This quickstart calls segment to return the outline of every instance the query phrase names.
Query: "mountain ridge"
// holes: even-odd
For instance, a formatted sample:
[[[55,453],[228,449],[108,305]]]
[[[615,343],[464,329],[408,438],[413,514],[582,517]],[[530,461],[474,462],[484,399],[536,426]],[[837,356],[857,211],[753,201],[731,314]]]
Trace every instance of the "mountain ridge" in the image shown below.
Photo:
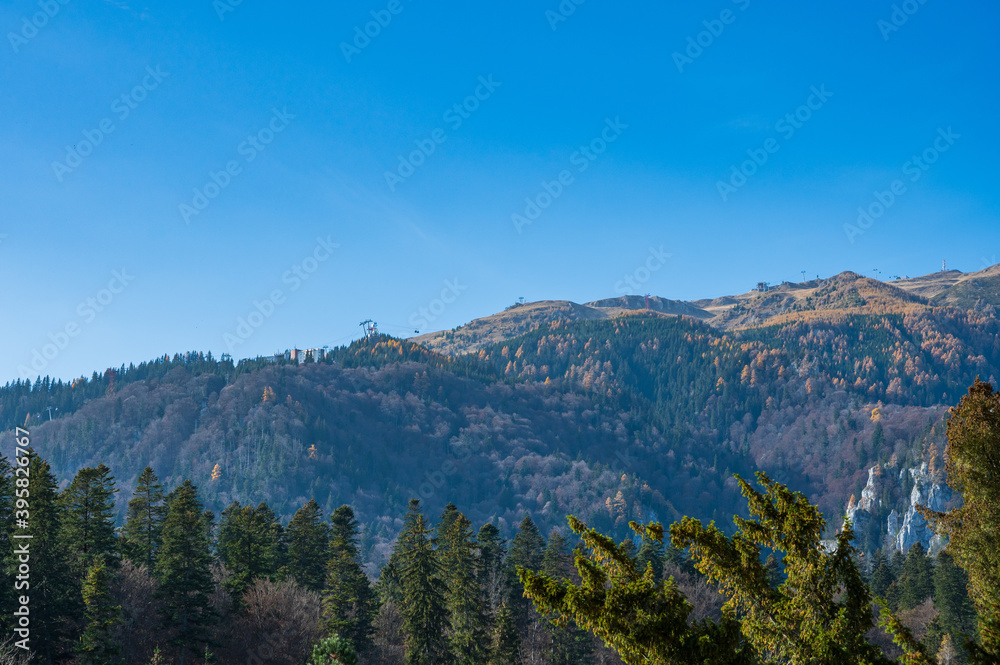
[[[515,337],[549,322],[604,319],[639,312],[668,316],[681,316],[705,322],[716,328],[727,330],[815,318],[832,317],[875,311],[904,313],[944,306],[968,309],[1000,306],[1000,264],[972,273],[964,273],[954,270],[884,282],[848,270],[828,278],[795,283],[787,282],[744,293],[690,301],[674,300],[657,296],[628,295],[601,299],[580,304],[565,300],[549,300],[515,304],[498,313],[474,319],[452,330],[420,334],[407,339],[445,355],[476,352],[487,345]]]

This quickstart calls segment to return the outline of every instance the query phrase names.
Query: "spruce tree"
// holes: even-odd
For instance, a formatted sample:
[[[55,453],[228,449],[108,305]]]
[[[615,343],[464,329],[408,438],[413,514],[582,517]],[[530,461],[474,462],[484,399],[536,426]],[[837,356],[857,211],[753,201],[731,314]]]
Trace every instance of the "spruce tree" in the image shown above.
[[[550,622],[546,627],[551,640],[546,650],[546,662],[550,665],[575,665],[585,662],[592,652],[592,643],[589,633],[579,629],[572,620]],[[543,554],[541,573],[550,579],[568,582],[571,576],[572,566],[572,559],[567,540],[557,531],[553,530]]]
[[[519,640],[510,606],[511,582],[507,572],[505,542],[501,536],[499,529],[492,523],[486,523],[480,529],[477,535],[478,557],[476,563],[476,580],[482,596],[482,604],[487,614],[487,628],[489,635],[489,665],[504,665],[515,662],[518,654]]]
[[[453,503],[449,502],[443,511],[438,524],[434,531],[433,541],[436,546],[439,558],[443,556],[449,547],[449,543],[446,534],[450,531],[451,527],[460,514],[457,508]]]
[[[472,525],[463,514],[459,513],[452,518],[440,541],[445,544],[444,552],[438,551],[445,592],[446,606],[449,618],[449,640],[454,661],[458,665],[479,665],[485,661],[488,654],[487,643],[487,624],[482,595],[476,576],[476,546],[472,534]]]
[[[68,631],[71,619],[81,615],[82,598],[70,567],[69,552],[60,537],[61,509],[57,494],[57,481],[47,462],[33,453],[27,458],[19,458],[15,473],[26,470],[21,465],[21,460],[28,461],[26,483],[23,475],[16,475],[17,489],[27,488],[31,510],[25,511],[26,527],[19,524],[15,530],[13,566],[12,574],[16,573],[19,548],[28,542],[30,551],[31,646],[40,661],[49,664],[61,659],[71,648]],[[15,515],[19,520],[22,514],[16,511]],[[31,536],[22,540],[16,536]],[[21,594],[30,587],[22,587]]]
[[[510,591],[510,581],[507,574],[505,541],[501,537],[499,529],[493,523],[487,523],[480,528],[476,540],[478,552],[476,563],[476,581],[482,595],[482,602],[491,624],[495,621],[495,616],[501,605],[508,602]]]
[[[80,581],[96,561],[103,560],[110,565],[116,564],[115,553],[116,549],[114,496],[117,491],[110,469],[103,464],[95,468],[88,467],[80,470],[60,497],[60,504],[62,509],[61,534],[62,542],[71,554],[75,574]]]
[[[870,577],[869,584],[873,595],[884,599],[891,584],[895,581],[889,560],[882,551],[881,549],[877,549],[874,554],[872,562],[872,569]]]
[[[234,502],[223,511],[219,527],[218,544],[218,556],[230,573],[227,585],[234,598],[239,598],[256,578],[274,579],[282,563],[283,556],[282,547],[283,530],[271,508],[263,501],[256,507],[249,505],[241,506],[238,502]]]
[[[637,559],[640,570],[644,570],[648,566],[652,567],[655,580],[659,581],[663,579],[664,574],[665,554],[665,550],[662,542],[647,538],[643,538],[641,546],[638,551]]]
[[[13,613],[16,608],[15,600],[17,596],[14,586],[14,580],[10,578],[18,562],[13,555],[14,541],[13,536],[15,525],[15,481],[13,469],[8,459],[0,452],[0,554],[3,571],[9,577],[0,587],[0,629],[7,635],[13,627]],[[27,485],[27,479],[23,482]],[[22,497],[24,492],[22,488]]]
[[[737,475],[737,480],[749,504],[750,519],[734,516],[737,532],[730,538],[715,526],[687,517],[669,528],[673,545],[690,549],[695,566],[727,597],[721,621],[690,621],[692,607],[674,582],[656,583],[649,571],[640,571],[624,547],[570,516],[570,525],[583,539],[587,554],[576,558],[579,584],[520,569],[526,593],[544,613],[557,613],[591,630],[630,662],[652,665],[786,663],[790,665],[851,663],[890,664],[879,648],[864,637],[872,625],[872,597],[854,561],[853,534],[849,524],[838,534],[836,550],[828,554],[820,544],[825,523],[820,513],[803,494],[792,492],[759,472],[760,493]],[[883,611],[881,624],[904,650],[903,663],[928,663],[908,631],[888,611]],[[760,556],[764,548],[782,553],[787,579],[778,589],[772,588]],[[640,535],[663,540],[664,526],[655,524],[630,526]]]
[[[478,553],[476,569],[477,580],[480,587],[486,589],[503,573],[506,554],[505,542],[501,536],[499,529],[493,523],[486,523],[480,528],[476,538]]]
[[[542,564],[546,542],[531,517],[526,515],[520,524],[518,532],[512,542],[509,550],[508,559],[511,566],[516,566],[531,570],[539,570]]]
[[[338,635],[334,635],[323,639],[313,647],[312,657],[305,665],[358,665],[359,661],[356,651],[351,642]]]
[[[490,653],[487,661],[488,665],[509,665],[519,662],[519,653],[520,639],[515,626],[513,615],[510,610],[509,604],[506,599],[496,611],[490,630]]]
[[[969,595],[978,610],[981,646],[973,648],[970,659],[976,662],[1000,662],[1000,552],[995,539],[1000,530],[1000,399],[1000,395],[991,384],[978,379],[952,411],[947,428],[948,443],[945,452],[947,481],[950,487],[961,494],[963,505],[943,514],[921,509],[925,517],[929,517],[937,530],[949,537],[948,551],[969,576]]]
[[[768,583],[772,588],[777,589],[784,582],[785,578],[781,563],[772,551],[765,559],[764,563],[764,567]]]
[[[202,524],[205,537],[211,555],[214,560],[218,553],[218,543],[216,517],[213,511],[205,509],[202,513]]]
[[[546,542],[532,519],[526,515],[520,524],[518,532],[511,543],[507,558],[508,574],[511,580],[510,585],[512,591],[509,603],[515,626],[519,635],[525,635],[530,621],[537,619],[537,615],[529,600],[520,593],[514,591],[520,589],[520,585],[517,580],[517,568],[538,572],[541,569]]]
[[[402,602],[402,587],[400,573],[399,539],[389,559],[380,572],[375,588],[375,594],[381,604],[391,603],[399,607]]]
[[[401,610],[406,638],[406,658],[408,665],[443,665],[451,663],[446,632],[449,622],[445,598],[446,590],[440,576],[440,565],[433,547],[430,529],[416,499],[411,499],[398,544],[402,598]]]
[[[911,548],[904,563],[899,580],[900,586],[900,592],[899,607],[904,610],[911,609],[919,605],[933,594],[934,588],[933,584],[932,563],[921,544],[917,542]]]
[[[306,589],[319,592],[323,590],[326,573],[326,566],[329,542],[329,526],[324,523],[321,508],[313,498],[295,513],[286,530],[287,552],[287,562],[284,574]]]
[[[172,493],[163,527],[160,546],[156,563],[156,573],[159,583],[157,594],[163,601],[162,618],[164,627],[174,634],[173,642],[178,649],[179,665],[184,665],[187,655],[198,655],[207,643],[208,629],[217,619],[209,598],[213,590],[213,582],[210,568],[211,558],[201,504],[196,487],[187,479]]]
[[[82,588],[82,594],[84,606],[85,627],[77,651],[80,665],[118,665],[123,662],[120,646],[115,639],[115,631],[121,616],[121,607],[114,604],[108,588],[109,582],[108,570],[104,561],[99,557],[89,570]]]
[[[153,571],[155,567],[156,555],[159,546],[163,520],[166,512],[163,490],[153,469],[147,466],[139,476],[134,494],[128,503],[126,520],[122,532],[122,554],[137,564],[146,566],[148,570]]]
[[[939,613],[938,620],[944,633],[952,636],[955,645],[962,645],[965,639],[976,637],[976,610],[967,592],[968,578],[965,572],[955,564],[954,559],[948,551],[944,550],[938,554],[933,576],[934,590],[934,605]]]
[[[367,653],[371,648],[372,622],[377,611],[374,595],[370,582],[359,561],[358,543],[359,525],[351,508],[344,504],[336,509],[331,517],[331,524],[326,573],[326,584],[322,595],[323,621],[327,632],[338,634],[351,642],[359,653]]]

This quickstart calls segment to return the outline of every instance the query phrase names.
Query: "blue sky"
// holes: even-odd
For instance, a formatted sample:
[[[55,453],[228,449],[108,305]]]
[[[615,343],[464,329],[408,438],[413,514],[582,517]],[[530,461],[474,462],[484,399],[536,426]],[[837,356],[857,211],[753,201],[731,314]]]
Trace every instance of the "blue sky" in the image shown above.
[[[612,3],[605,0],[487,3],[358,0],[282,8],[255,0],[161,3],[12,0],[0,6],[1,113],[0,258],[6,319],[0,382],[40,373],[69,379],[102,368],[195,348],[245,357],[287,348],[346,343],[370,317],[392,334],[448,328],[501,309],[518,298],[588,300],[616,295],[623,275],[635,275],[653,251],[671,255],[636,291],[691,300],[747,290],[759,280],[777,282],[853,270],[881,276],[926,274],[942,266],[978,271],[1000,251],[997,147],[998,7],[995,3],[925,1],[893,2],[769,3],[752,0],[673,3]],[[899,189],[881,215],[854,234],[859,206],[876,211],[895,180]],[[514,223],[531,210],[525,198],[547,205],[529,225]]]

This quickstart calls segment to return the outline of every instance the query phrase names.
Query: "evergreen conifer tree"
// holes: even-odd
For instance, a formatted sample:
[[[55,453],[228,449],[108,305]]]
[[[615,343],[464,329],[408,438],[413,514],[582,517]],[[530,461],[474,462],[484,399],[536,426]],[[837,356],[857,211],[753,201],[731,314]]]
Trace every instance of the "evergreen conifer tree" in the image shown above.
[[[487,644],[487,622],[481,589],[476,576],[476,546],[472,534],[472,524],[459,512],[450,522],[439,543],[445,544],[444,552],[438,551],[440,561],[450,628],[449,640],[456,665],[479,665],[485,661],[488,653]]]
[[[358,543],[359,525],[351,508],[344,504],[336,509],[331,517],[331,525],[327,559],[326,582],[322,597],[323,621],[328,632],[338,634],[351,642],[359,654],[367,653],[371,648],[372,622],[377,611],[374,594],[370,582],[359,561]]]
[[[884,599],[891,584],[895,581],[890,562],[881,549],[877,549],[873,555],[872,564],[872,569],[869,584],[873,595]]]
[[[451,662],[446,633],[449,623],[445,597],[446,590],[440,576],[440,565],[433,547],[430,529],[416,499],[411,499],[404,526],[399,538],[399,559],[402,601],[401,610],[406,638],[406,658],[408,665],[446,665]]]
[[[962,645],[965,640],[976,637],[976,610],[967,592],[968,578],[965,572],[955,564],[954,559],[948,551],[944,550],[938,554],[933,574],[934,592],[934,605],[939,613],[938,619],[943,633],[951,636],[956,647]]]
[[[162,531],[161,542],[156,561],[156,573],[159,583],[157,594],[162,600],[163,626],[174,634],[173,642],[178,649],[178,665],[184,665],[187,655],[198,655],[207,643],[208,629],[217,618],[208,598],[214,589],[210,568],[211,558],[201,503],[196,488],[188,479],[172,493]]]
[[[524,635],[529,622],[537,619],[537,615],[529,600],[519,593],[513,591],[521,587],[517,580],[517,568],[533,571],[540,571],[542,566],[544,551],[546,543],[544,538],[530,516],[526,515],[520,524],[518,532],[512,541],[507,557],[508,573],[511,578],[511,588],[510,609],[518,635]]]
[[[482,597],[481,602],[487,617],[488,629],[491,635],[496,636],[499,609],[504,605],[508,621],[512,621],[509,606],[511,588],[506,566],[506,547],[498,529],[493,523],[487,523],[480,528],[477,537],[476,581]]]
[[[47,462],[33,453],[27,459],[27,481],[18,473],[25,470],[19,457],[15,473],[17,489],[22,489],[26,484],[30,501],[30,510],[23,511],[27,525],[15,528],[15,536],[30,536],[30,553],[31,647],[40,661],[51,665],[70,650],[69,630],[70,618],[80,617],[82,602],[80,592],[71,570],[68,550],[60,537],[62,510],[57,493],[58,483]],[[15,540],[14,554],[25,540]],[[19,520],[22,514],[15,510],[15,515]],[[15,567],[18,556],[11,559]]]
[[[546,662],[550,665],[575,665],[586,662],[592,651],[592,642],[588,633],[579,629],[573,621],[570,619],[549,623],[546,628],[551,640],[546,650]],[[542,573],[549,579],[569,582],[572,570],[572,559],[567,540],[558,531],[553,530],[543,554]]]
[[[962,505],[944,514],[921,510],[932,522],[937,530],[949,537],[948,551],[969,576],[969,594],[978,612],[978,623],[981,645],[972,647],[969,660],[976,662],[1000,662],[1000,552],[996,540],[1000,526],[1000,395],[991,384],[978,379],[952,411],[947,427],[946,472],[948,485],[961,494]]]
[[[15,481],[13,468],[6,457],[0,452],[0,556],[3,572],[10,577],[0,588],[0,630],[7,634],[13,626],[13,613],[16,608],[15,600],[17,595],[14,587],[13,572],[18,562],[13,554],[14,541],[12,537],[15,527]],[[22,488],[21,494],[24,498],[26,488]],[[28,481],[24,478],[23,483],[27,485]]]
[[[103,560],[110,566],[116,564],[115,553],[116,549],[114,495],[117,491],[110,469],[101,463],[98,467],[81,469],[59,499],[61,508],[61,540],[71,555],[75,575],[81,582],[88,569],[98,560]]]
[[[434,531],[434,537],[432,542],[436,545],[436,551],[438,552],[439,558],[443,557],[449,546],[447,535],[453,524],[460,514],[457,508],[453,503],[449,502],[442,513],[440,520]]]
[[[514,618],[510,610],[508,601],[506,599],[499,607],[496,612],[491,626],[490,645],[490,653],[487,661],[489,665],[510,665],[519,662],[519,651],[520,639],[515,627]]]
[[[329,526],[324,523],[321,508],[313,498],[295,513],[286,530],[287,554],[286,575],[305,588],[317,592],[322,591],[324,586],[329,542]]]
[[[120,621],[121,607],[114,604],[109,591],[109,579],[107,566],[102,559],[97,558],[89,570],[82,588],[85,622],[84,629],[77,651],[80,665],[118,665],[123,662],[120,645],[116,641],[115,628]]]
[[[271,508],[264,501],[255,507],[250,505],[242,506],[236,501],[223,511],[219,526],[218,547],[219,558],[231,573],[227,584],[234,597],[238,599],[256,578],[275,579],[282,561],[282,528]]]
[[[899,580],[900,584],[900,594],[899,607],[904,610],[912,609],[934,594],[932,563],[921,544],[917,542],[911,548],[904,563]]]
[[[216,517],[214,512],[206,509],[202,513],[202,526],[204,533],[205,539],[209,547],[209,551],[213,561],[214,561],[218,554],[218,545]]]
[[[123,555],[137,564],[146,566],[148,570],[153,571],[155,567],[156,553],[159,546],[162,524],[166,511],[162,486],[152,468],[147,466],[139,476],[134,494],[128,503],[126,520],[123,528],[121,545]]]
[[[337,635],[323,638],[318,644],[314,645],[312,656],[306,665],[358,665],[359,660],[356,651],[351,642]]]
[[[544,612],[556,612],[590,629],[621,654],[626,661],[653,665],[783,663],[791,665],[850,663],[890,664],[879,648],[864,637],[872,622],[872,597],[854,561],[853,534],[849,524],[838,534],[836,551],[827,554],[819,544],[825,523],[819,512],[804,495],[792,492],[759,472],[761,493],[737,476],[752,518],[734,517],[738,532],[729,538],[714,525],[686,517],[669,529],[674,546],[690,548],[696,568],[708,577],[728,599],[723,608],[722,622],[689,620],[692,607],[673,582],[656,584],[650,571],[640,572],[625,548],[571,517],[570,526],[582,536],[588,555],[575,560],[581,580],[579,584],[520,569],[526,592]],[[888,611],[883,611],[881,624],[904,650],[903,662],[911,665],[928,662],[910,633]],[[760,557],[763,547],[782,553],[787,579],[778,589],[772,587]],[[661,524],[630,525],[640,535],[661,540],[665,534]]]
[[[665,550],[662,541],[658,541],[648,538],[644,538],[638,552],[637,560],[640,570],[644,570],[648,565],[653,567],[654,579],[658,581],[662,580],[664,576]]]

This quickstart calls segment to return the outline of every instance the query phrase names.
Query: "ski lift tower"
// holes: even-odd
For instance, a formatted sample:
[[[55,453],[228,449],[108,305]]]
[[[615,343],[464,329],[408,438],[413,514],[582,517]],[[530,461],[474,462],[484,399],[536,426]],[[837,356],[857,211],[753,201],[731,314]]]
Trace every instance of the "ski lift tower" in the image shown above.
[[[363,321],[358,325],[362,328],[365,340],[378,335],[377,323],[370,319]]]

